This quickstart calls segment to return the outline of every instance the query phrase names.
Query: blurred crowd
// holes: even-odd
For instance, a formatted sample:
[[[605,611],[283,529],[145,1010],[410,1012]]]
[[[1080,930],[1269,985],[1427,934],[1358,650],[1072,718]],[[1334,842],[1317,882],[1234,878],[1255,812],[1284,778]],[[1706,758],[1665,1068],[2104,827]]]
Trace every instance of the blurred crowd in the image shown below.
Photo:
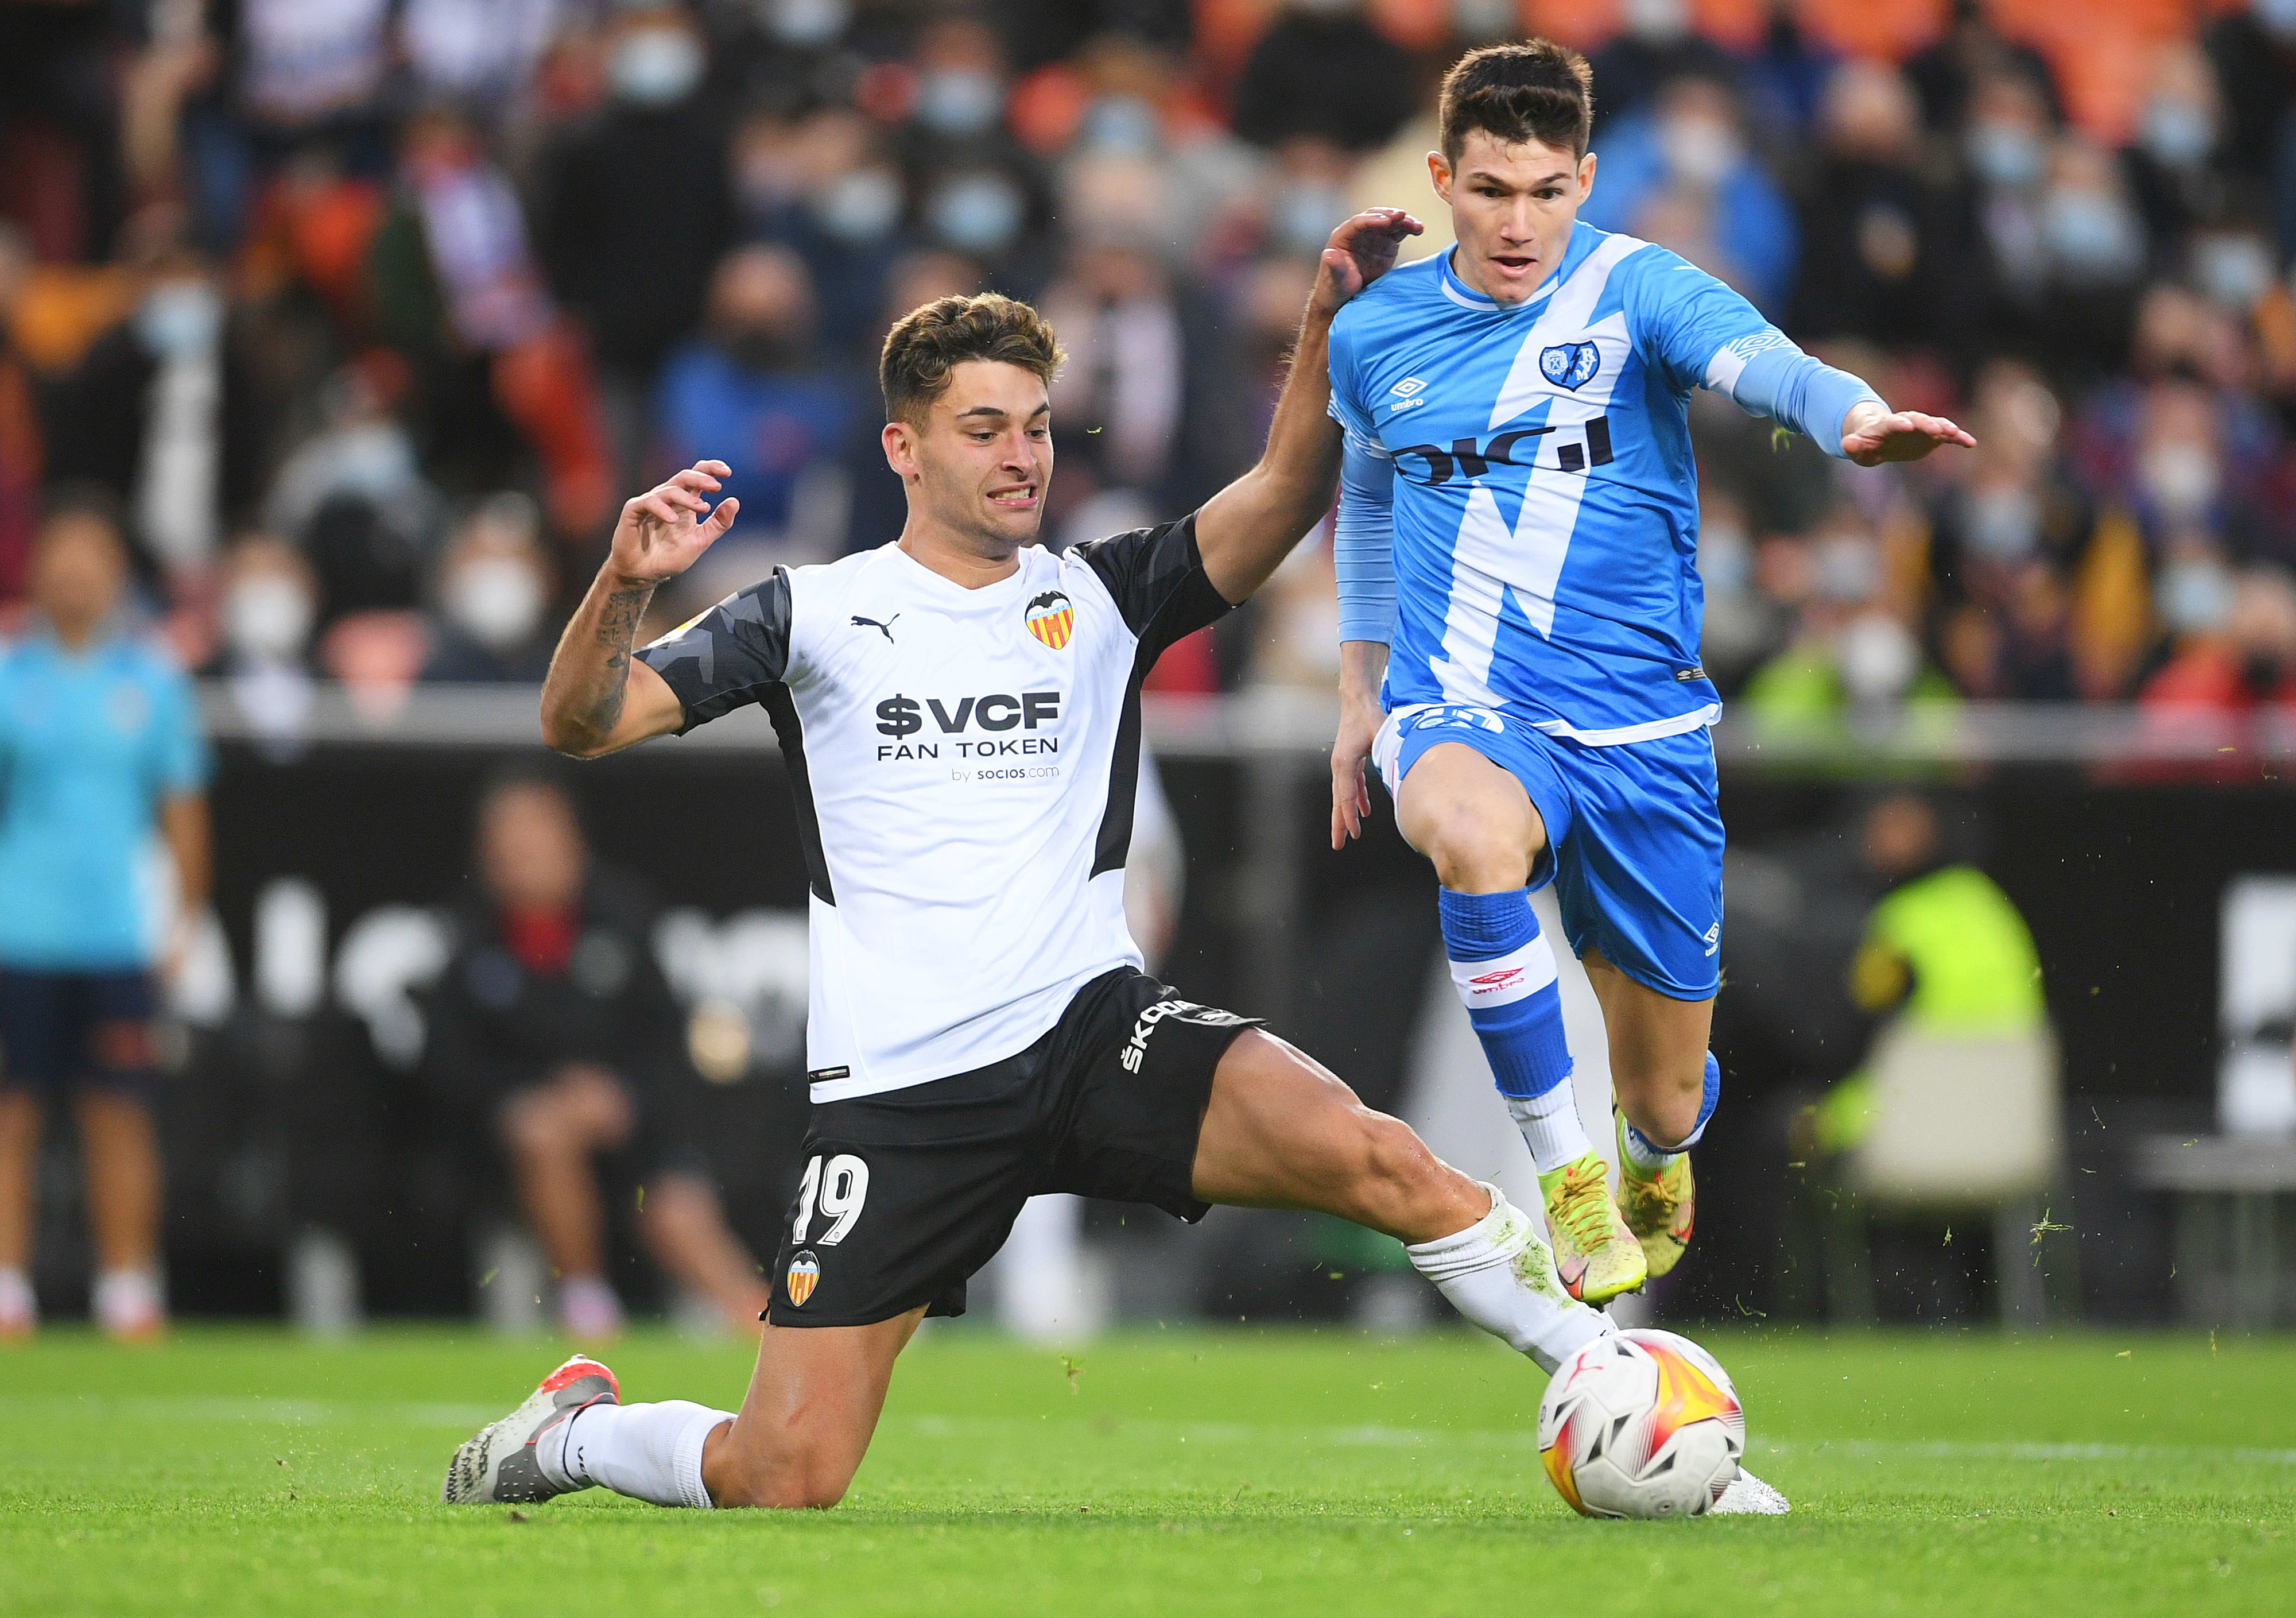
[[[2296,2],[2145,0],[2057,7],[2015,0],[0,0],[0,604],[13,627],[42,512],[64,495],[81,521],[101,497],[135,556],[144,611],[190,667],[230,678],[251,719],[291,730],[318,677],[389,696],[419,680],[533,680],[623,495],[700,455],[730,462],[741,525],[656,614],[663,628],[770,566],[884,543],[904,507],[878,447],[873,351],[892,317],[933,295],[994,287],[1041,303],[1072,357],[1054,391],[1062,461],[1046,520],[1054,544],[1185,509],[1254,458],[1317,248],[1341,217],[1371,201],[1411,206],[1447,242],[1425,174],[1436,76],[1465,45],[1537,30],[1591,52],[1601,166],[1586,218],[1670,246],[1736,285],[1808,349],[1867,376],[1895,403],[1956,415],[1980,449],[1863,472],[1701,398],[1707,662],[1730,695],[1776,719],[1823,719],[1899,700],[2087,699],[2235,710],[2296,701]],[[1157,680],[1180,691],[1330,682],[1337,663],[1328,554],[1308,545],[1251,612],[1168,655]]]

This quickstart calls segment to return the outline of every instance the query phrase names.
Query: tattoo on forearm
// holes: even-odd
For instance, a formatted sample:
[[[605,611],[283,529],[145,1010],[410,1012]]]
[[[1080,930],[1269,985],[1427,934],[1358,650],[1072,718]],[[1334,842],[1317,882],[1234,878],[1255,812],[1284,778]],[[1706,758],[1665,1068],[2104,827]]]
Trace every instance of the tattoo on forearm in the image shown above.
[[[592,704],[588,723],[601,735],[611,733],[619,722],[625,704],[629,665],[636,633],[653,592],[652,586],[632,586],[610,592],[602,606],[596,628],[596,643],[609,650],[604,664],[607,682]]]

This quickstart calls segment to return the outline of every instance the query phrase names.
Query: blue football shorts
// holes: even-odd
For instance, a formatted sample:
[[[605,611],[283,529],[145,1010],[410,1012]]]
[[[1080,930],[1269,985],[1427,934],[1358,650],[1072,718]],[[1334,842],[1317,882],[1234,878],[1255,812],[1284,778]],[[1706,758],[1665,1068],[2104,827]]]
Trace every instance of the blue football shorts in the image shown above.
[[[151,974],[142,970],[49,972],[0,966],[0,1090],[28,1090],[55,1100],[81,1085],[149,1102],[157,1077],[153,1032],[158,1003]]]
[[[1476,705],[1412,704],[1390,711],[1373,744],[1373,765],[1392,793],[1427,748],[1444,743],[1464,743],[1490,760],[1519,780],[1545,824],[1548,843],[1529,876],[1533,891],[1554,881],[1568,943],[1582,957],[1590,946],[1626,975],[1669,998],[1694,1002],[1713,997],[1718,989],[1724,844],[1715,754],[1706,728],[1624,744],[1595,746],[1541,732],[1522,718]]]

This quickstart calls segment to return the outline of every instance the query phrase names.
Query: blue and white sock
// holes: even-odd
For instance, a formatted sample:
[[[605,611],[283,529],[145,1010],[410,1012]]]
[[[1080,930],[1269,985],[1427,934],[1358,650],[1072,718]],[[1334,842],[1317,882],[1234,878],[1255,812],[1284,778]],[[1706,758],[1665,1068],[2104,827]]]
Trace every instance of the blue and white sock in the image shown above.
[[[1476,895],[1443,889],[1439,896],[1440,924],[1451,974],[1488,1060],[1497,1088],[1515,1119],[1541,1174],[1584,1157],[1592,1148],[1578,1114],[1554,953],[1541,932],[1527,889]]]
[[[1632,1163],[1647,1176],[1656,1175],[1700,1140],[1718,1105],[1720,1078],[1718,1062],[1710,1050],[1705,1056],[1702,1098],[1695,1125],[1684,1140],[1669,1149],[1658,1146],[1629,1121],[1622,1131],[1624,1152]]]

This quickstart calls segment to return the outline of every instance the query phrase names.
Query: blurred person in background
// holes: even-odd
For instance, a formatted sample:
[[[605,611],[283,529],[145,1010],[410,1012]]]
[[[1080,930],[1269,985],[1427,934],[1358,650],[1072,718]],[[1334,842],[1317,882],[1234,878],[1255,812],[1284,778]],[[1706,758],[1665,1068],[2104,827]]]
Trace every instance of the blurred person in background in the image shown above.
[[[434,104],[409,120],[401,141],[399,192],[373,244],[369,263],[375,309],[392,341],[419,369],[432,461],[451,469],[450,484],[499,485],[521,470],[528,452],[537,464],[545,507],[562,536],[580,537],[601,517],[612,475],[606,415],[582,340],[552,298],[532,253],[521,202],[476,123],[452,107]]]
[[[258,735],[275,743],[295,736],[309,714],[315,696],[308,655],[320,611],[316,579],[301,553],[276,537],[258,529],[240,536],[225,555],[217,613],[217,649],[203,673],[227,680],[236,706]]]
[[[432,681],[540,683],[551,651],[545,621],[556,584],[549,557],[539,543],[539,515],[530,497],[506,491],[484,499],[465,518],[449,541],[438,568],[432,644],[422,678]]]
[[[850,106],[818,106],[792,119],[769,104],[752,111],[735,132],[731,158],[740,229],[752,240],[783,243],[800,253],[811,273],[819,316],[819,341],[832,349],[864,346],[904,245],[908,197],[905,180],[881,129]]]
[[[1861,59],[1843,63],[1828,77],[1820,111],[1816,161],[1804,185],[1800,205],[1803,250],[1791,310],[1794,328],[1818,336],[1855,333],[1890,345],[1926,342],[1947,330],[1966,249],[1954,239],[1951,209],[1923,168],[1917,103],[1903,76],[1886,64]]]
[[[526,766],[504,772],[482,792],[477,809],[477,887],[458,915],[456,944],[429,1004],[424,1075],[446,1118],[507,1165],[518,1210],[541,1244],[558,1284],[555,1310],[565,1331],[586,1343],[611,1338],[623,1326],[623,1304],[606,1276],[608,1221],[602,1182],[636,1191],[637,1232],[650,1254],[675,1282],[711,1302],[727,1324],[752,1331],[767,1294],[754,1260],[727,1228],[705,1162],[678,1138],[679,1087],[693,1083],[684,1019],[652,952],[652,908],[633,883],[593,859],[570,798],[554,773]]]
[[[1344,152],[1359,154],[1382,145],[1415,109],[1415,75],[1410,56],[1374,27],[1358,0],[1292,0],[1253,47],[1235,92],[1232,127],[1244,140],[1273,149],[1300,136],[1324,141]]]
[[[0,608],[20,598],[28,586],[31,547],[38,520],[38,505],[45,463],[45,441],[36,374],[15,344],[12,327],[23,290],[34,268],[30,240],[14,226],[0,218]]]
[[[2260,566],[2234,574],[2218,554],[2196,546],[2172,556],[2161,571],[2161,614],[2172,635],[2168,659],[2146,678],[2137,699],[2145,708],[2163,711],[2199,710],[2224,714],[2243,713],[2264,705],[2296,710],[2296,580],[2278,566]]]
[[[554,138],[543,158],[536,241],[553,290],[582,324],[598,371],[624,480],[645,454],[644,412],[664,357],[699,324],[714,270],[730,242],[734,219],[725,135],[715,111],[701,94],[709,63],[705,37],[688,13],[673,4],[632,4],[615,11],[604,38],[605,102]]]
[[[1668,81],[1646,110],[1612,116],[1604,127],[1601,153],[1601,184],[1592,188],[1580,216],[1598,229],[1629,232],[1682,249],[1656,221],[1692,217],[1710,245],[1705,255],[1685,254],[1746,295],[1757,307],[1775,313],[1792,289],[1800,234],[1792,206],[1745,140],[1731,76],[1692,75]]]
[[[181,585],[206,571],[233,524],[250,512],[258,496],[266,429],[258,392],[233,341],[226,291],[214,267],[168,218],[155,213],[137,220],[136,301],[131,316],[96,337],[63,387],[48,446],[51,479],[99,484],[119,500],[140,557]]]
[[[1864,874],[1880,891],[1847,976],[1850,1000],[1868,1018],[1893,1017],[1923,1032],[1956,1035],[2036,1031],[2046,1024],[2040,962],[2030,931],[2014,904],[1993,880],[1973,864],[1950,857],[1935,805],[1921,793],[1898,791],[1876,801],[1863,817],[1859,846]],[[1831,1155],[1853,1150],[1870,1134],[1876,1116],[1873,1080],[1861,1070],[1834,1083],[1796,1126],[1807,1135],[1796,1146]]]
[[[1603,91],[1596,105],[1595,133],[1608,144],[1611,120],[1647,110],[1669,83],[1689,75],[1727,79],[1736,68],[1727,52],[1695,30],[1693,0],[1620,0],[1619,31],[1591,54],[1590,63]]]
[[[2223,217],[2235,206],[2262,213],[2269,199],[2233,183],[2217,159],[2226,120],[2215,70],[2205,53],[2194,41],[2178,40],[2161,46],[2152,58],[2148,87],[2133,142],[2123,152],[2122,161],[2128,185],[2156,247],[2177,242],[2194,226]],[[2267,259],[2264,275],[2269,280],[2272,267]]]
[[[848,552],[874,547],[899,532],[906,518],[906,493],[901,480],[886,463],[881,439],[882,426],[873,410],[857,409],[840,454],[848,489],[847,528],[842,548]],[[894,264],[872,332],[871,350],[878,349],[897,320],[911,309],[948,296],[970,296],[983,290],[984,278],[979,265],[963,257],[937,249],[908,252]]]
[[[189,919],[206,910],[210,856],[205,790],[210,764],[191,687],[166,656],[127,635],[119,617],[128,563],[118,525],[94,498],[57,507],[42,528],[33,562],[30,631],[0,653],[0,1338],[30,1334],[38,1317],[29,1277],[40,1138],[49,1108],[72,1098],[85,1165],[87,1207],[96,1260],[91,1310],[103,1332],[120,1340],[154,1336],[166,1326],[158,1240],[164,1179],[153,1118],[155,965],[172,969]],[[177,936],[162,945],[155,940],[144,867],[155,835],[164,837],[176,875]]]
[[[2282,257],[2296,250],[2296,132],[2292,132],[2288,113],[2296,106],[2296,6],[2284,0],[2251,0],[2248,5],[2215,18],[2202,37],[2223,99],[2224,131],[2217,148],[2228,176],[2244,192],[2268,199]]]
[[[804,259],[788,247],[758,244],[736,249],[720,262],[712,279],[703,334],[675,354],[664,369],[659,394],[657,459],[688,464],[706,444],[734,469],[726,481],[752,521],[747,540],[788,549],[800,560],[825,556],[836,548],[845,531],[840,452],[860,415],[860,383],[853,377],[824,363],[814,341],[816,299]]]
[[[1920,98],[1924,122],[1932,132],[1948,135],[1962,129],[1983,81],[2005,74],[2021,78],[2032,87],[2047,124],[2053,127],[2063,120],[2063,103],[2047,58],[2030,44],[2008,37],[1988,15],[1986,0],[1953,0],[1951,24],[1941,37],[1910,57],[1906,63],[1906,75]]]
[[[400,418],[398,404],[409,374],[395,356],[380,350],[334,370],[321,387],[315,403],[317,429],[294,446],[276,472],[263,505],[264,527],[296,546],[310,562],[319,594],[319,628],[349,613],[412,608],[417,601],[419,578],[439,522],[440,500],[423,471],[415,440]]]

